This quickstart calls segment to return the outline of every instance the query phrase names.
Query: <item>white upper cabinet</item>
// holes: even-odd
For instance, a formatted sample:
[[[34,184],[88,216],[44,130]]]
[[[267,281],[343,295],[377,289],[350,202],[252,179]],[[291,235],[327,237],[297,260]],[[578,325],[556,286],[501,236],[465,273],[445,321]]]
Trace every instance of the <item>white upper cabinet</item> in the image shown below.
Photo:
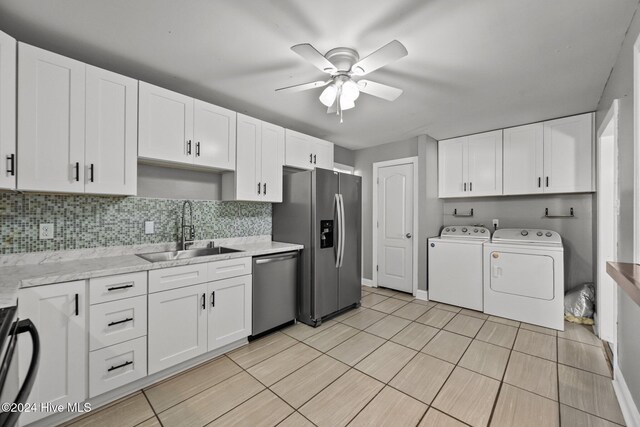
[[[85,189],[86,193],[103,194],[135,195],[137,190],[137,122],[138,82],[133,79],[88,65],[86,71],[86,130],[85,153]]]
[[[327,169],[333,169],[333,144],[329,142],[288,129],[286,129],[285,136],[285,166],[311,170],[317,167]]]
[[[535,123],[533,124],[505,129],[503,145],[503,175],[504,182],[503,189],[505,195],[532,194],[543,192],[543,123]]]
[[[85,101],[85,64],[23,43],[19,43],[18,58],[18,190],[25,190],[70,193],[84,193],[84,179]]]
[[[138,156],[144,159],[174,163],[193,164],[193,98],[159,87],[140,81],[139,86],[139,129]]]
[[[235,170],[236,142],[236,112],[198,100],[194,100],[194,127],[193,136],[195,144],[194,149],[194,164],[213,168],[231,170]]]
[[[232,111],[159,87],[140,81],[139,122],[139,135],[138,156],[144,161],[165,163],[188,167],[227,170],[235,170],[236,140],[236,113]]]
[[[594,191],[593,152],[593,113],[586,114],[544,122],[544,193],[589,192]]]
[[[17,43],[15,39],[0,31],[0,161],[2,161],[0,168],[0,189],[8,189],[12,190],[16,189],[16,70],[16,53]]]
[[[438,145],[439,183],[439,197],[463,197],[497,195],[502,194],[502,131],[494,131],[486,133],[440,141]]]
[[[284,128],[241,114],[237,114],[236,169],[234,173],[227,173],[223,175],[222,188],[222,200],[234,200],[276,202],[282,202],[282,150],[284,146]]]
[[[502,156],[503,152],[502,139],[502,130],[499,130],[490,132],[468,136],[468,156],[467,160],[468,170],[468,194],[472,196],[502,195]]]

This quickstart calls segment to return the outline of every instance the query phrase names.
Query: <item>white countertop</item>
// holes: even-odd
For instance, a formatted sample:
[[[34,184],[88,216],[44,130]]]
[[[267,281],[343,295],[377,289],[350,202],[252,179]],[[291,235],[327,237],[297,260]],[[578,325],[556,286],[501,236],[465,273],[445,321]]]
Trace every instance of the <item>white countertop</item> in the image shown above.
[[[51,262],[36,264],[26,264],[4,267],[0,267],[0,308],[16,305],[19,289],[28,287],[59,283],[140,271],[145,271],[162,268],[237,258],[258,256],[269,254],[304,249],[303,245],[269,241],[259,241],[224,245],[221,246],[242,251],[229,253],[153,263],[131,254],[94,258],[89,258],[60,262]]]

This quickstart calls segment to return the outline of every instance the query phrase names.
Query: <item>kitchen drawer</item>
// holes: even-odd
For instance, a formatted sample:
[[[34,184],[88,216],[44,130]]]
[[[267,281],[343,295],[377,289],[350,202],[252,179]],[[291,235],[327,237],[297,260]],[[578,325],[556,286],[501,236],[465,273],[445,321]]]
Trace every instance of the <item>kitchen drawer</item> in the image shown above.
[[[147,340],[145,336],[101,349],[89,353],[89,397],[92,398],[106,392],[142,378],[147,375]]]
[[[89,279],[89,286],[90,304],[95,304],[127,298],[147,294],[147,271],[96,278]]]
[[[147,335],[147,299],[146,295],[100,304],[90,306],[90,322],[89,326],[90,334],[90,351],[95,350]]]
[[[194,264],[167,268],[154,270],[149,270],[149,293],[153,293],[207,282],[207,263]]]
[[[252,270],[252,257],[245,257],[243,258],[238,258],[220,261],[210,262],[208,265],[208,281],[214,281],[245,275],[251,274]]]

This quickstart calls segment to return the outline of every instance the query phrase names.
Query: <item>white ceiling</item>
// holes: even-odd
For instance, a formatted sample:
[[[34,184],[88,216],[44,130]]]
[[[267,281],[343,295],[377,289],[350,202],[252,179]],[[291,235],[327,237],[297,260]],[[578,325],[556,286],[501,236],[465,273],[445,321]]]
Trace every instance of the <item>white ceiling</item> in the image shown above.
[[[377,145],[425,133],[439,139],[595,110],[638,1],[634,0],[427,0],[252,0],[57,0],[0,0],[0,29],[25,42],[181,92],[354,149]],[[274,93],[280,87],[317,80],[324,75],[289,49],[294,44],[309,42],[323,53],[336,46],[353,47],[365,56],[395,38],[404,43],[410,55],[367,76],[371,80],[403,88],[405,94],[392,103],[362,94],[354,110],[346,111],[343,125],[318,100],[321,89],[299,93]]]

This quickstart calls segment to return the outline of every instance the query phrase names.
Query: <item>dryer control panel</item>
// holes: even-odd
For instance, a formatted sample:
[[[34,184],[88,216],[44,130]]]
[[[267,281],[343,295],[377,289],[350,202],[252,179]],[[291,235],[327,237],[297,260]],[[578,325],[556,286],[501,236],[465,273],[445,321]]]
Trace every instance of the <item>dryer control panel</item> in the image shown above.
[[[542,229],[501,229],[494,232],[492,241],[495,243],[503,243],[528,244],[550,246],[562,246],[562,240],[559,234],[555,231]]]

